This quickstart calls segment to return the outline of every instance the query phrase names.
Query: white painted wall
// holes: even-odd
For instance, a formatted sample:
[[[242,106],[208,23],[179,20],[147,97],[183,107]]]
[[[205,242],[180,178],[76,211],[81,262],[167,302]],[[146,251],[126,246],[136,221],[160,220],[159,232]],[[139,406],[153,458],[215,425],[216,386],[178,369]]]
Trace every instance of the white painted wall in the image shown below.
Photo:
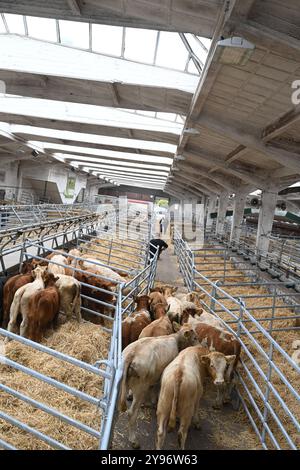
[[[17,187],[20,186],[20,172],[18,176],[19,162],[15,161],[9,163],[1,164],[0,168],[1,176],[4,175],[4,181],[1,177],[0,185],[0,189],[5,190],[5,199],[12,200],[16,200],[18,195],[18,191]]]

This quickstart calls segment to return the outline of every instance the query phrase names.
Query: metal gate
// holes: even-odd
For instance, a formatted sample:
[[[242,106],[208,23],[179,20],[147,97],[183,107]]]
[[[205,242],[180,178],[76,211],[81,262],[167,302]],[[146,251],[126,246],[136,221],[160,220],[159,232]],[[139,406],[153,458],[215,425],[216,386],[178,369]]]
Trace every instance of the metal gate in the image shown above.
[[[225,254],[224,247],[210,245],[193,251],[175,230],[174,247],[186,286],[191,290],[197,290],[206,294],[204,305],[206,310],[217,316],[224,324],[240,341],[242,348],[241,366],[237,371],[238,383],[237,390],[238,398],[261,444],[264,449],[299,449],[300,414],[299,377],[300,369],[279,343],[284,341],[287,333],[292,334],[300,328],[292,325],[288,327],[276,327],[282,320],[290,322],[299,317],[299,313],[291,314],[285,313],[287,308],[299,309],[297,302],[292,303],[288,293],[280,294],[280,283],[260,281],[256,278],[248,278],[246,282],[242,282],[240,268],[233,267],[231,262]],[[266,292],[262,295],[254,293],[242,297],[239,293],[245,285],[252,289],[257,288]],[[261,307],[258,301],[268,299],[269,305]],[[202,262],[196,263],[200,252],[202,256]],[[237,278],[232,279],[233,271],[237,271]],[[232,288],[234,296],[227,292]],[[202,274],[202,266],[206,274]],[[211,273],[207,278],[207,271]],[[211,263],[208,270],[207,264]],[[283,299],[287,302],[284,306]]]
[[[78,228],[45,236],[41,239],[34,240],[24,239],[21,247],[12,247],[6,251],[6,255],[12,255],[13,249],[19,256],[20,265],[26,259],[34,258],[43,259],[46,254],[54,252],[59,248],[74,246],[82,250],[92,250],[90,253],[101,257],[100,261],[93,264],[111,268],[130,275],[131,279],[125,282],[116,281],[113,305],[109,304],[113,314],[107,315],[82,307],[81,309],[102,317],[110,326],[93,325],[97,328],[102,328],[109,336],[109,344],[107,356],[99,358],[95,364],[90,364],[63,353],[0,328],[0,339],[8,338],[13,339],[16,343],[28,346],[38,354],[43,353],[50,359],[55,358],[63,364],[70,364],[74,370],[74,375],[79,371],[84,371],[102,380],[102,387],[97,396],[92,395],[71,385],[64,383],[36,370],[29,365],[25,365],[20,361],[0,355],[0,367],[6,367],[24,374],[78,399],[82,403],[88,403],[99,411],[98,427],[92,426],[80,420],[61,412],[57,407],[44,403],[42,399],[34,399],[27,393],[17,390],[12,384],[0,382],[0,391],[21,402],[31,406],[33,410],[38,409],[55,418],[66,425],[78,429],[87,435],[97,439],[99,449],[105,449],[109,448],[120,381],[122,376],[121,333],[121,327],[122,317],[133,310],[135,295],[148,292],[154,282],[157,259],[157,255],[148,263],[149,228],[145,226],[136,240],[121,240],[110,233],[100,230],[96,223],[82,225]],[[0,409],[0,419],[46,443],[50,448],[61,449],[71,449],[63,440],[56,439],[8,413]],[[0,439],[0,447],[7,449],[15,449],[14,441]],[[130,256],[129,250],[134,246],[134,255]],[[83,272],[78,268],[72,267],[74,271]],[[101,279],[110,280],[106,277],[97,275]],[[109,306],[105,302],[97,301],[103,305]],[[103,292],[109,292],[104,289],[96,288]],[[79,261],[82,257],[73,257]]]

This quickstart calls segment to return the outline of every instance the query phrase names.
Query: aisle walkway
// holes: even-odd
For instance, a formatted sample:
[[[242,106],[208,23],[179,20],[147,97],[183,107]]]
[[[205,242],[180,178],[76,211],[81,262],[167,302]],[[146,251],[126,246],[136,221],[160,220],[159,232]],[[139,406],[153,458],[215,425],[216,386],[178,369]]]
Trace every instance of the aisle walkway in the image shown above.
[[[188,436],[186,446],[186,450],[228,450],[230,449],[241,450],[254,449],[257,443],[249,427],[239,421],[239,413],[233,410],[232,405],[226,405],[222,411],[215,410],[211,407],[215,399],[215,390],[208,386],[204,397],[201,403],[202,427],[200,431],[191,427]],[[179,292],[186,292],[187,290],[184,285],[178,266],[176,257],[173,253],[173,246],[169,244],[169,249],[162,253],[157,266],[156,282],[177,286]],[[139,414],[138,425],[138,433],[142,449],[149,450],[155,449],[156,420],[155,410],[148,408],[142,408]],[[130,443],[128,442],[127,419],[126,413],[120,414],[116,423],[112,448],[115,449],[131,449]],[[177,432],[171,432],[167,436],[164,449],[175,451],[177,448]]]

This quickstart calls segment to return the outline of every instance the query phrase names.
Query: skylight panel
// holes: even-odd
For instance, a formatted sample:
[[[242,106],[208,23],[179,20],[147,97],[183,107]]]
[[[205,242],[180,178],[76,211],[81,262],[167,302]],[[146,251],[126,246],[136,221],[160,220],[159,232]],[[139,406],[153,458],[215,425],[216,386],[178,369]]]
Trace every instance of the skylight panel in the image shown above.
[[[175,153],[176,149],[176,145],[163,142],[133,139],[102,135],[90,134],[68,131],[46,128],[42,128],[31,126],[15,124],[10,124],[8,130],[10,132],[21,135],[30,135],[54,138],[94,144],[116,146],[132,148],[136,149],[155,150],[165,152]],[[3,126],[2,122],[0,126]]]
[[[59,20],[60,36],[61,44],[73,47],[84,49],[89,49],[89,27],[88,23],[76,22],[63,20]]]
[[[207,56],[208,52],[201,46],[201,42],[205,48],[209,51],[210,45],[211,40],[207,40],[205,44],[202,37],[198,39],[192,34],[188,33],[187,35],[186,33],[186,38],[188,41],[193,51],[203,64],[205,63]]]
[[[10,33],[25,35],[24,21],[22,15],[10,14],[5,14],[5,17],[8,27]]]
[[[120,152],[111,150],[101,149],[97,149],[85,147],[66,145],[63,144],[47,143],[39,141],[29,141],[28,144],[36,145],[42,148],[47,149],[52,149],[59,150],[72,153],[72,152],[77,153],[89,155],[94,155],[114,158],[121,158],[131,160],[136,159],[137,155],[139,161],[159,163],[165,164],[171,164],[173,159],[166,157],[154,156],[142,154],[137,154],[124,152]]]
[[[155,50],[156,41],[158,33],[157,31],[140,29],[136,28],[125,28],[125,50],[124,57],[127,59],[142,62],[149,63],[153,63]]]
[[[118,166],[120,167],[133,168],[142,170],[146,171],[151,170],[159,171],[163,173],[169,173],[169,167],[158,165],[141,164],[141,163],[122,161],[115,161],[107,159],[89,158],[80,157],[71,155],[61,154],[55,154],[54,156],[57,160],[68,162],[73,165],[77,164],[78,165],[90,166],[97,167],[105,165],[109,165],[112,169]]]
[[[28,16],[26,17],[28,29],[28,35],[31,37],[51,42],[56,42],[57,40],[56,22],[54,19],[42,18]]]
[[[161,32],[159,41],[156,61],[156,65],[157,65],[183,71],[185,67],[188,57],[188,53],[178,33]]]
[[[187,71],[190,73],[199,75],[199,73],[192,59],[190,59],[189,62]]]
[[[0,16],[0,33],[6,33],[6,29],[1,15]]]
[[[199,39],[204,45],[208,51],[209,51],[211,43],[211,39],[203,37],[199,37]]]
[[[100,25],[92,24],[92,51],[98,52],[109,55],[117,56],[121,56],[122,46],[123,27],[104,25]]]

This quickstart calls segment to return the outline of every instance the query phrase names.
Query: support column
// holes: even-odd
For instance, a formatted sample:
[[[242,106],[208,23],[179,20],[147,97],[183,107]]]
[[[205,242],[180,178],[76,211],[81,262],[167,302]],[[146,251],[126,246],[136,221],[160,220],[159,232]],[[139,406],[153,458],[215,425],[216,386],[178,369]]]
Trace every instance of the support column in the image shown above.
[[[215,212],[215,208],[217,199],[217,197],[209,197],[209,199],[207,207],[206,222],[206,230],[209,230],[213,222],[213,219],[210,218],[210,214],[214,212]]]
[[[260,254],[265,254],[268,252],[269,244],[269,240],[268,236],[271,233],[278,194],[278,185],[272,182],[267,185],[262,192],[261,201],[261,206],[259,214],[258,223],[256,243],[257,252]]]
[[[228,200],[230,193],[231,192],[225,192],[220,195],[219,200],[218,213],[217,217],[216,232],[217,235],[222,235],[224,231],[224,226],[226,217],[226,213],[228,205]]]
[[[235,195],[233,213],[233,217],[231,229],[230,240],[235,242],[238,243],[240,239],[242,229],[242,225],[246,200],[248,192],[243,191],[239,191],[235,193]]]

